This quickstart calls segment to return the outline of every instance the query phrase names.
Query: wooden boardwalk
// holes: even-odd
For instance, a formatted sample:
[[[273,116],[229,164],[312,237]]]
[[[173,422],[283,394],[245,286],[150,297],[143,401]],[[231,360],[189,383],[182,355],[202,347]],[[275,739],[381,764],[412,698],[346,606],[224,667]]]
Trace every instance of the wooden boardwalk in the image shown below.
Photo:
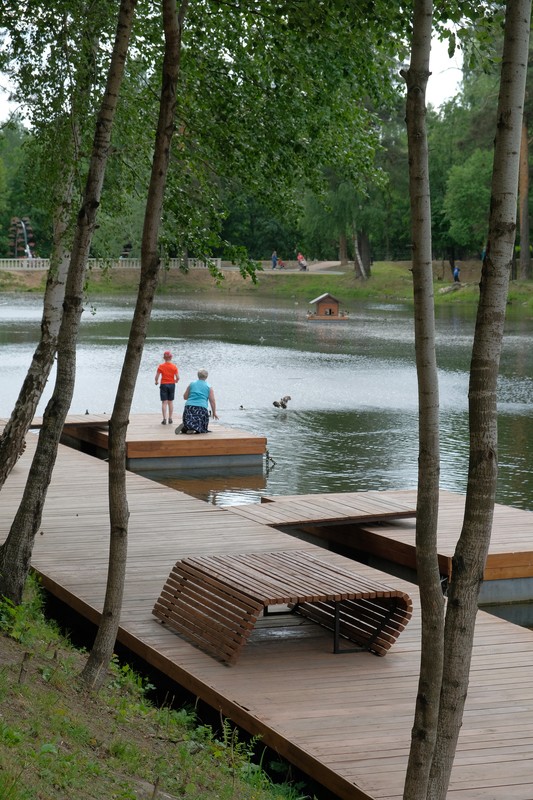
[[[233,506],[228,511],[261,523],[282,528],[302,528],[320,538],[350,547],[416,570],[415,527],[416,490],[392,490],[387,492],[350,493],[339,495],[301,495],[277,497],[264,496],[261,504]],[[484,574],[485,582],[533,577],[533,512],[501,505],[495,505],[491,543]],[[450,575],[453,554],[462,523],[465,497],[441,490],[439,508],[438,541],[439,564],[443,575]],[[376,518],[372,519],[373,503],[376,510]],[[388,504],[391,512],[385,513]]]
[[[133,651],[269,745],[344,800],[401,800],[408,751],[420,656],[420,618],[418,594],[415,586],[320,548],[321,558],[406,592],[414,599],[413,617],[386,657],[379,658],[367,652],[333,655],[330,633],[310,624],[254,631],[236,666],[226,667],[156,622],[150,611],[175,561],[190,556],[297,549],[318,552],[314,546],[265,525],[129,473],[130,545],[120,640]],[[469,695],[449,792],[450,800],[530,800],[533,796],[533,633],[480,611],[477,624]],[[108,546],[107,465],[86,455],[61,446],[32,560],[48,589],[93,621],[97,621],[104,593]],[[9,528],[25,482],[36,435],[28,435],[28,447],[1,492],[0,521],[2,537]],[[461,516],[462,499],[450,495],[441,535],[454,539]],[[384,493],[384,498],[412,507],[412,494]],[[413,526],[411,521],[399,521],[394,527]],[[497,510],[504,520],[506,509]]]
[[[181,420],[176,418],[175,424],[163,426],[156,414],[136,414],[131,417],[127,433],[126,448],[128,468],[139,470],[194,468],[246,466],[262,469],[267,443],[266,436],[256,435],[211,421],[208,433],[192,436],[175,434],[175,429]],[[108,429],[109,415],[69,415],[66,420],[63,441],[105,457],[108,450]],[[34,422],[34,427],[39,427],[42,421],[39,417]]]
[[[310,524],[315,526],[330,525],[349,525],[416,517],[416,497],[408,504],[395,500],[381,492],[355,492],[338,494],[318,494],[302,496],[272,497],[263,498],[262,503],[232,506],[230,510],[236,514],[263,524],[284,527],[297,527]]]

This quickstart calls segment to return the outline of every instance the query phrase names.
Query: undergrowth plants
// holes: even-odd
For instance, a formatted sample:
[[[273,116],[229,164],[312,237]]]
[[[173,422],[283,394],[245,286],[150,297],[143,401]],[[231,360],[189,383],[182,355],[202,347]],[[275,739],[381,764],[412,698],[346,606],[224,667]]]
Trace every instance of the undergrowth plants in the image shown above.
[[[37,580],[32,576],[28,581],[23,604],[16,607],[6,599],[0,601],[0,800],[102,800],[154,800],[159,797],[195,800],[303,800],[302,786],[273,783],[254,756],[259,743],[257,738],[245,739],[227,719],[222,720],[219,735],[206,725],[199,725],[193,710],[155,707],[148,699],[152,684],[114,656],[108,671],[109,679],[98,695],[87,693],[78,686],[77,677],[82,670],[86,654],[64,639],[56,625],[47,621],[43,612],[43,596]]]

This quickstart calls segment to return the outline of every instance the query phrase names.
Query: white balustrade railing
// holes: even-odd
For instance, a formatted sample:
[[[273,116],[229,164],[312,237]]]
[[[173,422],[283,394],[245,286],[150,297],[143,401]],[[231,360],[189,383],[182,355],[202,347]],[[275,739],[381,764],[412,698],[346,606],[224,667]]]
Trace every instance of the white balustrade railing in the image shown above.
[[[21,271],[48,270],[49,266],[49,259],[39,258],[10,258],[8,259],[0,259],[0,270],[9,271]]]
[[[0,259],[0,271],[32,271],[41,270],[48,271],[50,262],[49,259],[41,258],[9,258],[7,259]],[[140,269],[140,259],[134,258],[120,258],[118,259],[89,259],[88,265],[90,269]],[[203,268],[207,268],[209,263],[219,269],[221,268],[221,258],[212,258],[208,260],[193,258],[184,259],[174,258],[164,262],[165,268],[174,269],[179,269],[184,262],[188,269]]]

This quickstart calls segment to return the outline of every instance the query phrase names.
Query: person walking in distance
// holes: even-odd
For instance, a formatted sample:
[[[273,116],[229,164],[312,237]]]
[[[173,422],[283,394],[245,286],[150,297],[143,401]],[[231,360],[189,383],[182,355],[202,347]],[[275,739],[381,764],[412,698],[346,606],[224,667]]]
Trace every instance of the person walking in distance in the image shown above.
[[[299,265],[299,269],[302,271],[306,271],[307,269],[307,263],[302,253],[298,252],[297,256],[297,260]]]
[[[179,372],[177,366],[172,361],[172,353],[168,350],[163,353],[164,361],[158,365],[155,375],[155,385],[160,385],[160,397],[162,405],[162,425],[172,424],[173,408],[173,403],[175,395],[175,388],[176,384],[179,380]]]

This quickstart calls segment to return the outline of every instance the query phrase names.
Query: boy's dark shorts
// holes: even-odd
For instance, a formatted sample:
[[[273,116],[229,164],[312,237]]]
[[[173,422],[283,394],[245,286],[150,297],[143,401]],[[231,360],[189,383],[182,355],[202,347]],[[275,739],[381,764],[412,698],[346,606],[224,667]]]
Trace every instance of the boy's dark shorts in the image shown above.
[[[160,389],[160,397],[161,401],[173,401],[175,396],[175,384],[161,384]]]

